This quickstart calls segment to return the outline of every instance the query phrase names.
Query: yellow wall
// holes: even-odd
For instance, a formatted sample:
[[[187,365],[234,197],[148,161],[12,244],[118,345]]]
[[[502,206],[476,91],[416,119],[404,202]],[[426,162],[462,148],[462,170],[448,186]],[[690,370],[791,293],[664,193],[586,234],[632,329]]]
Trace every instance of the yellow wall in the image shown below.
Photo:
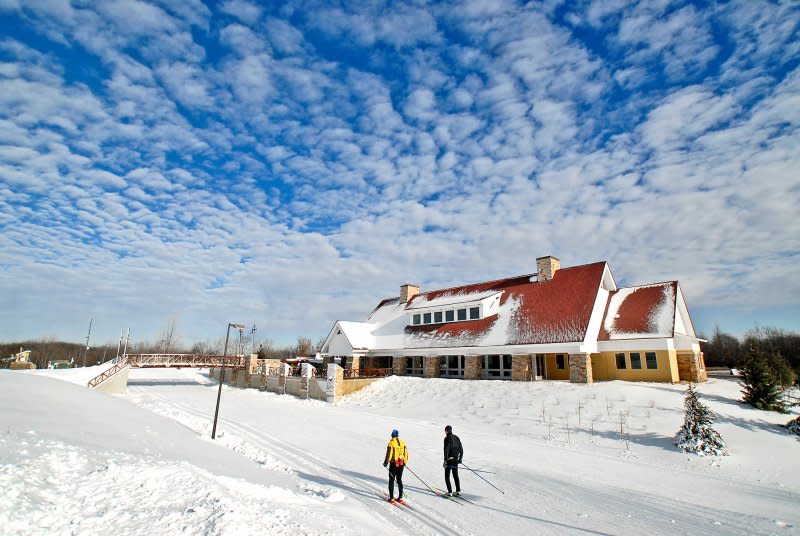
[[[558,380],[569,380],[569,355],[564,353],[564,369],[558,369],[556,362],[556,354],[545,354],[547,378],[545,379]]]
[[[616,369],[616,352],[605,352],[597,354],[592,354],[592,369],[594,381],[613,380],[668,382],[679,382],[676,354],[674,350],[660,350],[655,352],[658,365],[658,369],[647,369],[646,359],[644,350],[625,351],[627,369]],[[631,369],[630,353],[639,351],[641,357],[642,369]]]

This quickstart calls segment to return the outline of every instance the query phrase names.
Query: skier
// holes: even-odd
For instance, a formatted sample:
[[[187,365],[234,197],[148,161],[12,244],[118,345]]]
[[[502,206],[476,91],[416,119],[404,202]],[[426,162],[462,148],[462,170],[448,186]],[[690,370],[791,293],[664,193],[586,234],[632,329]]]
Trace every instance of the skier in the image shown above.
[[[395,502],[394,495],[394,482],[397,481],[398,489],[398,497],[397,501],[403,502],[403,489],[402,476],[405,465],[408,460],[408,453],[406,445],[399,437],[399,433],[396,429],[391,431],[391,438],[387,446],[385,458],[383,464],[384,467],[389,467],[389,502]]]
[[[444,461],[443,466],[445,469],[445,477],[448,496],[460,496],[460,482],[458,474],[458,464],[462,462],[463,450],[459,437],[452,433],[452,426],[448,425],[445,428],[444,449]],[[453,494],[450,479],[450,475],[451,471],[455,484],[456,490]]]

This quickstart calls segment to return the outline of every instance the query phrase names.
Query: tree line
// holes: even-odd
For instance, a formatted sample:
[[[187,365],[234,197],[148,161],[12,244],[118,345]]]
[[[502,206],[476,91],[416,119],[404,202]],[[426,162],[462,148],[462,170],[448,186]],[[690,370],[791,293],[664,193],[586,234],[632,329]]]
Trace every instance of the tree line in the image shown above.
[[[60,361],[70,362],[75,367],[96,365],[114,359],[121,350],[118,343],[90,346],[87,351],[85,344],[60,341],[50,338],[6,343],[0,343],[0,358],[8,358],[22,350],[31,350],[30,360],[38,368],[47,368],[51,362]],[[299,356],[314,356],[324,342],[324,338],[319,339],[315,345],[309,337],[298,337],[294,344],[278,345],[269,338],[255,339],[251,336],[232,333],[228,342],[227,355],[238,355],[256,353],[262,358],[284,359]],[[151,341],[133,341],[128,344],[127,353],[133,354],[170,353],[181,353],[205,355],[222,355],[226,338],[197,342],[187,346],[172,338],[161,337]],[[0,367],[8,367],[8,359],[0,361]]]

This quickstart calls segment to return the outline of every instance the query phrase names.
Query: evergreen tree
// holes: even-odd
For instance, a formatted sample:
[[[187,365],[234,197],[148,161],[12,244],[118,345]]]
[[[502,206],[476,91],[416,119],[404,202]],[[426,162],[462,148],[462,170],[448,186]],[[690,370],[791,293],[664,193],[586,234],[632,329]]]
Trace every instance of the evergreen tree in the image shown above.
[[[786,423],[786,427],[790,433],[800,435],[800,417],[798,417]]]
[[[745,356],[743,366],[740,372],[743,397],[742,401],[762,410],[772,410],[784,412],[783,393],[779,378],[771,366],[768,355],[763,348],[756,346],[750,346]]]
[[[683,452],[692,452],[702,455],[727,455],[726,445],[720,434],[711,426],[716,416],[709,408],[700,402],[691,382],[688,388],[685,400],[685,416],[683,425],[676,435],[676,444]]]

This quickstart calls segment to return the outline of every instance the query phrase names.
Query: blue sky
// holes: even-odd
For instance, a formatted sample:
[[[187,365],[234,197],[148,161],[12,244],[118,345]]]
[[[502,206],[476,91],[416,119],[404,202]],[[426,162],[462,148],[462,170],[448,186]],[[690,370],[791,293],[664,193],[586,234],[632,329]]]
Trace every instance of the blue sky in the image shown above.
[[[565,267],[605,259],[623,286],[679,279],[698,330],[710,335],[715,325],[737,335],[758,323],[796,330],[800,324],[800,49],[798,4],[783,2],[548,1],[527,4],[510,1],[420,2],[293,2],[283,3],[108,0],[101,2],[0,0],[0,341],[46,337],[82,341],[92,315],[95,342],[114,342],[125,327],[135,340],[156,340],[171,321],[183,342],[220,339],[229,320],[258,326],[257,336],[282,344],[326,335],[335,319],[362,320],[382,297],[396,296],[402,282],[417,282],[424,290],[534,272],[536,256],[557,255]]]

